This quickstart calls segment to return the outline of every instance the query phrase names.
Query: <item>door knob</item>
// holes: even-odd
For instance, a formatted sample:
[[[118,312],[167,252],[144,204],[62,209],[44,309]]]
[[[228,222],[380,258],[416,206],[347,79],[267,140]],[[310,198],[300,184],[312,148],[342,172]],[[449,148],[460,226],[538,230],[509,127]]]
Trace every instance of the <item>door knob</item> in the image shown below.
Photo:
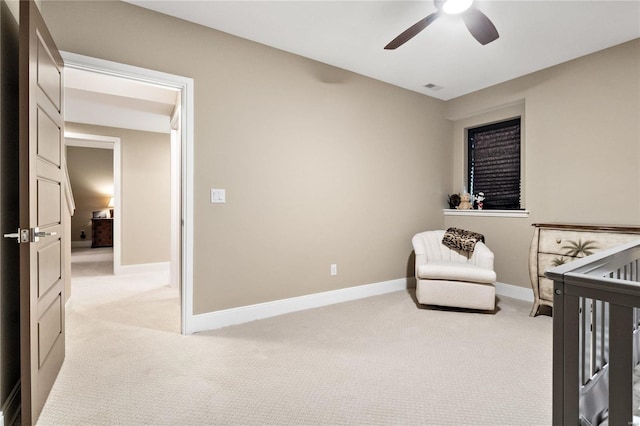
[[[18,229],[18,232],[14,233],[10,233],[4,234],[4,238],[15,238],[18,243],[22,243],[35,242],[39,241],[39,238],[57,235],[57,232],[49,232],[39,231],[39,228],[33,228],[32,232],[28,229]]]
[[[49,232],[37,231],[34,233],[35,237],[43,237],[57,235],[57,232]]]
[[[4,234],[4,238],[14,238],[19,243],[26,243],[30,242],[30,233],[28,229],[18,229],[18,232],[14,233],[10,233]]]
[[[38,227],[34,227],[32,231],[32,237],[31,241],[34,242],[38,242],[40,238],[50,236],[57,235],[57,232],[50,232],[40,231]]]

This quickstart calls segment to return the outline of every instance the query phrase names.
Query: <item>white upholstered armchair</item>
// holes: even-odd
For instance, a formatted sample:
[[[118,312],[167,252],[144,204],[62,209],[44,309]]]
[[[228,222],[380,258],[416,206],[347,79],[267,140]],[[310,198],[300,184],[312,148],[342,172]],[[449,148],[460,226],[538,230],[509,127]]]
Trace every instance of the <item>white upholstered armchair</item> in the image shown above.
[[[477,242],[472,253],[465,251],[451,249],[442,243],[445,231],[441,230],[418,233],[412,239],[415,255],[416,296],[419,303],[423,304],[465,308],[483,310],[495,310],[495,288],[496,274],[494,270],[494,253],[482,242]]]

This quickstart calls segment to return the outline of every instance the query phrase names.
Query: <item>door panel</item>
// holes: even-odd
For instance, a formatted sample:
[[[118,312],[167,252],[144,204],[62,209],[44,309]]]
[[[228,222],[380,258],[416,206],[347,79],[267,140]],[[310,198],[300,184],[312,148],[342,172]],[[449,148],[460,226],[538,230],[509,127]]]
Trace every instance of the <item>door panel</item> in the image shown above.
[[[61,186],[60,182],[53,182],[39,177],[37,181],[37,199],[38,205],[37,218],[37,222],[35,226],[42,227],[53,225],[57,225],[61,223]]]
[[[36,73],[37,83],[40,88],[56,108],[60,110],[60,103],[62,86],[61,83],[61,70],[57,65],[52,55],[51,50],[47,48],[40,30],[36,28],[37,42],[37,71]],[[53,49],[57,50],[54,45]]]
[[[56,342],[62,334],[61,323],[62,305],[60,295],[57,295],[49,307],[48,306],[38,322],[38,330],[39,350],[38,357],[40,366],[44,365],[47,357],[50,353]]]
[[[61,242],[58,240],[38,252],[38,295],[39,297],[43,295],[62,278],[61,273],[61,269],[62,265],[60,264],[61,254]]]
[[[40,109],[38,112],[38,133],[44,137],[38,139],[38,145],[37,150],[39,156],[57,166],[60,166],[61,162],[60,156],[61,152],[61,141],[57,138],[59,129],[54,120],[53,120],[47,115],[40,112]]]
[[[20,79],[19,89],[20,95],[20,229],[30,229],[32,242],[20,244],[21,351],[21,404],[23,424],[35,424],[62,364],[65,355],[64,292],[64,252],[62,248],[62,184],[65,172],[61,169],[63,130],[63,64],[62,59],[33,1],[20,1],[20,48],[19,57]],[[36,228],[45,233],[36,238],[34,232]]]

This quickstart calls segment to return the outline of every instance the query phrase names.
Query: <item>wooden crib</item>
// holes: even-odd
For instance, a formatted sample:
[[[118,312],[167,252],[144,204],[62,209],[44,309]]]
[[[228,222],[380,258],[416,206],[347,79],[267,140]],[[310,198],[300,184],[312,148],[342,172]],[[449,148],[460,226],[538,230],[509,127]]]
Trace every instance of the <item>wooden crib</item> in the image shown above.
[[[640,314],[640,244],[639,240],[548,270],[545,275],[554,281],[553,342],[553,425],[598,425],[607,420],[609,425],[634,425],[633,408],[633,370],[640,360],[639,328]]]

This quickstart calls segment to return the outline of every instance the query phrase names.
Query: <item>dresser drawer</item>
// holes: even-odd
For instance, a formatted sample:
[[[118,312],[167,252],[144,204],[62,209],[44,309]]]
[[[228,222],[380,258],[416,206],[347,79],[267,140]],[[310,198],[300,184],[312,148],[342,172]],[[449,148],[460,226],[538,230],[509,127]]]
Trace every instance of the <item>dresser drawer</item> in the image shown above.
[[[577,258],[571,257],[558,254],[538,253],[538,265],[537,272],[539,277],[544,277],[546,271],[559,265],[569,263]]]
[[[92,248],[103,247],[109,247],[113,246],[113,219],[101,219],[93,218],[92,221]]]
[[[541,306],[553,307],[553,282],[544,276],[545,272],[561,264],[569,263],[576,259],[624,244],[640,240],[640,226],[593,225],[579,224],[549,223],[532,224],[535,228],[530,248],[529,267],[529,274],[534,295],[534,301],[530,316],[536,316]]]
[[[591,254],[623,244],[640,239],[640,235],[636,234],[627,234],[603,232],[585,232],[564,230],[542,229],[540,235],[538,251],[542,253],[565,255],[576,254],[580,257]],[[586,253],[580,251],[581,246],[586,249]]]
[[[549,302],[553,302],[553,281],[549,279],[544,277],[539,277],[539,284],[540,298]]]

